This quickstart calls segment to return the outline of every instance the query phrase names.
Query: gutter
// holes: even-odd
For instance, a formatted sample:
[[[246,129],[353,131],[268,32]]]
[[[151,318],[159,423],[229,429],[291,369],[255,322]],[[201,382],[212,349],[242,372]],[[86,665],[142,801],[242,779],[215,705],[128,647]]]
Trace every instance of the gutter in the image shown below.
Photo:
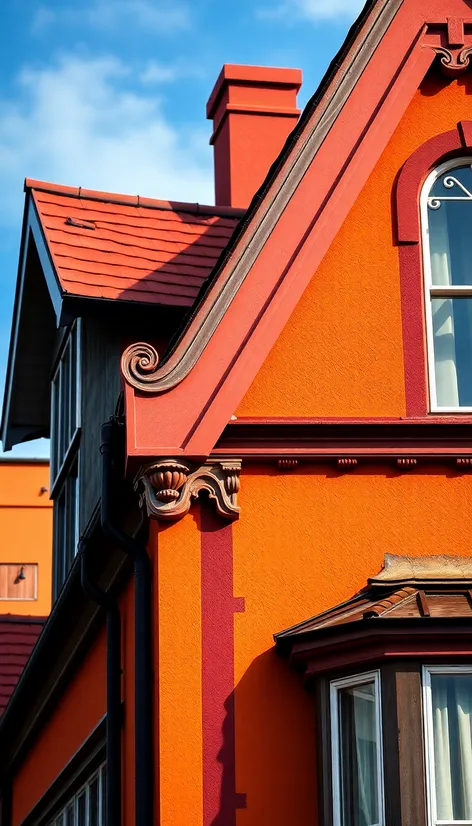
[[[101,427],[102,480],[101,501],[101,519],[102,529],[106,537],[116,544],[133,560],[135,589],[134,594],[135,699],[135,826],[153,826],[153,764],[152,681],[153,674],[152,663],[151,628],[151,572],[149,556],[144,546],[121,530],[114,521],[112,503],[113,455],[116,442],[118,423],[115,417]]]
[[[79,547],[81,570],[81,584],[86,595],[106,611],[106,662],[107,684],[106,745],[106,763],[107,767],[106,782],[106,826],[121,826],[121,724],[122,720],[121,709],[121,618],[117,599],[100,588],[89,579],[87,563],[87,551],[88,541],[84,536],[79,543]]]

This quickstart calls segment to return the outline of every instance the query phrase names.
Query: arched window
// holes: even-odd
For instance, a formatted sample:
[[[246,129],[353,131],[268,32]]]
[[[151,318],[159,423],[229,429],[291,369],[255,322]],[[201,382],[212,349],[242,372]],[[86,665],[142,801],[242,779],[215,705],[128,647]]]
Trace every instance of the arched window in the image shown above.
[[[430,401],[431,411],[472,412],[472,157],[452,159],[440,165],[429,175],[424,185],[421,198],[426,319],[428,350]]]

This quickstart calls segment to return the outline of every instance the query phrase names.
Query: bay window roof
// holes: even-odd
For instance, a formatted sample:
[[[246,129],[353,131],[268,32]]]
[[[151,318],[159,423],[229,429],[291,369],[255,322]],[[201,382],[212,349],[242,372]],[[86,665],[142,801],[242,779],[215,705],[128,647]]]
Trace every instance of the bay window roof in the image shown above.
[[[357,663],[372,662],[395,657],[416,657],[426,650],[431,657],[454,654],[455,658],[472,655],[471,623],[472,619],[472,558],[441,556],[427,556],[418,559],[387,554],[383,570],[369,580],[367,586],[347,601],[275,635],[276,647],[280,654],[288,656],[296,669],[302,671],[308,681],[316,674]]]

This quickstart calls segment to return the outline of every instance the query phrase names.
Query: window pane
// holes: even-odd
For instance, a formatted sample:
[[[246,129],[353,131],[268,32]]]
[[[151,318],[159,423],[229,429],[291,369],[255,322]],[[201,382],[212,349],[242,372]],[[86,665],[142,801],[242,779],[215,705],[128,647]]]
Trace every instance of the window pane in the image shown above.
[[[101,803],[100,822],[100,826],[105,826],[107,819],[106,796],[106,780],[107,776],[106,771],[106,765],[102,767],[101,774]]]
[[[434,762],[437,820],[472,820],[472,674],[431,674],[431,683],[433,726]]]
[[[339,741],[341,792],[341,826],[372,826],[379,823],[378,774],[377,758],[379,745],[376,716],[375,682],[367,683],[338,689]]]
[[[77,797],[77,826],[86,826],[86,794],[85,790]]]
[[[74,803],[72,802],[67,806],[66,813],[66,826],[75,826],[74,807]]]
[[[433,336],[437,402],[439,406],[472,406],[472,298],[463,297],[459,298],[432,298]]]
[[[88,826],[98,826],[99,804],[99,780],[97,775],[91,782],[89,790],[89,813]]]
[[[470,230],[472,219],[472,197],[466,195],[472,193],[472,171],[469,165],[458,168],[454,168],[443,174],[435,183],[431,190],[428,200],[428,218],[432,276],[432,285],[472,285],[472,234]]]

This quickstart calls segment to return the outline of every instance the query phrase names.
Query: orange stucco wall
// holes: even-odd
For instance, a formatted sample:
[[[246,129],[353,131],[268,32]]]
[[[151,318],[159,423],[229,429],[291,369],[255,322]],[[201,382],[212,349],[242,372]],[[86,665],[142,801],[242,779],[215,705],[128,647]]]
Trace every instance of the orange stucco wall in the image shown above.
[[[202,648],[200,582],[201,576],[200,558],[199,508],[195,507],[185,519],[173,525],[161,525],[157,539],[158,562],[155,568],[155,642],[159,676],[156,692],[156,754],[159,766],[156,800],[162,826],[173,826],[190,822],[194,826],[201,826],[202,821]]]
[[[47,789],[101,719],[106,711],[106,699],[105,636],[102,632],[92,647],[66,692],[60,700],[21,766],[15,777],[13,785],[12,814],[12,826],[20,823]]]
[[[472,479],[467,475],[451,475],[442,468],[402,475],[385,466],[342,475],[330,467],[310,466],[300,472],[285,474],[264,467],[242,473],[240,500],[242,516],[233,529],[234,593],[245,597],[245,612],[235,617],[235,742],[237,789],[247,794],[247,809],[238,813],[237,826],[256,826],[265,821],[277,826],[299,826],[316,822],[315,720],[313,703],[285,662],[278,661],[273,649],[273,634],[344,600],[366,584],[367,578],[380,570],[385,553],[420,555],[435,553],[471,554],[470,529],[463,517],[472,493]]]
[[[470,76],[449,82],[427,79],[412,101],[342,228],[257,377],[236,411],[236,416],[405,416],[405,405],[398,251],[394,243],[394,229],[392,219],[392,195],[397,174],[408,157],[429,138],[454,128],[458,122],[471,117]]]
[[[47,616],[51,607],[52,545],[52,503],[49,497],[49,465],[45,463],[0,462],[0,562],[22,565],[36,563],[38,567],[38,581],[37,600],[0,600],[0,613]]]

